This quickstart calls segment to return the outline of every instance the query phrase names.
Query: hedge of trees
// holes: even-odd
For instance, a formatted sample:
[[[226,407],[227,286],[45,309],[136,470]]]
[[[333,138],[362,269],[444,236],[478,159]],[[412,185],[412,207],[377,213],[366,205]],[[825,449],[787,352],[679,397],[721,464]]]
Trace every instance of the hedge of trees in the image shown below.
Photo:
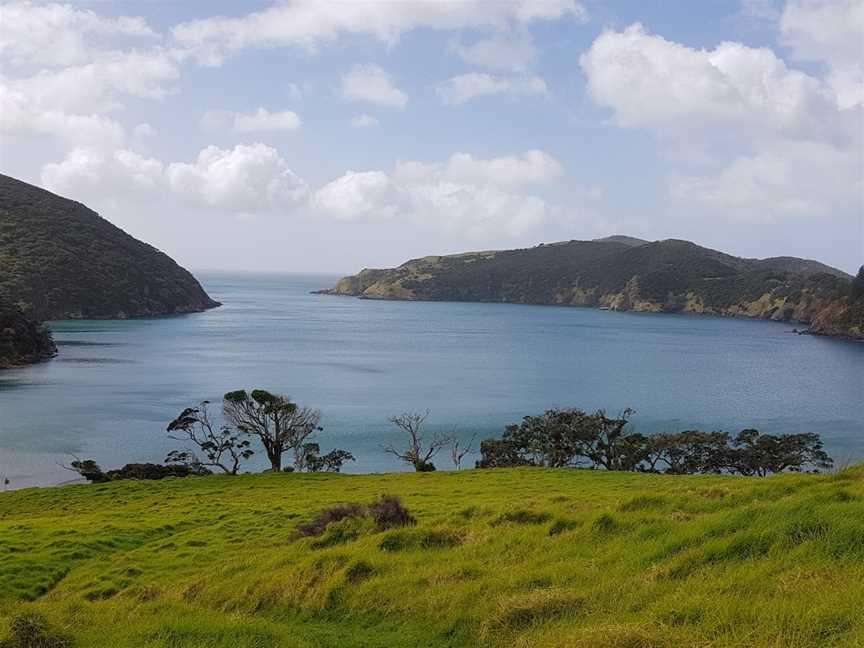
[[[476,464],[478,468],[523,466],[582,467],[624,471],[662,472],[673,474],[720,473],[760,476],[786,471],[822,470],[830,468],[834,463],[824,450],[819,435],[812,433],[778,435],[760,434],[756,429],[746,429],[733,436],[728,433],[691,430],[680,432],[645,435],[632,431],[628,423],[633,410],[626,410],[616,417],[610,417],[602,409],[590,414],[578,409],[552,409],[539,416],[525,416],[520,424],[506,426],[502,439],[485,439],[480,446],[481,458]]]

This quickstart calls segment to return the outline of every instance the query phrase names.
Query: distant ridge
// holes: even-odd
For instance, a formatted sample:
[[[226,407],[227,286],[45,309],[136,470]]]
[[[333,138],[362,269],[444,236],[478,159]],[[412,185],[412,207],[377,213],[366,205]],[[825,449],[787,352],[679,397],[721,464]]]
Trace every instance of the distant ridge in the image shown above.
[[[602,238],[594,239],[594,241],[601,242],[608,242],[621,243],[633,247],[644,245],[650,242],[639,238],[623,235],[612,235]]]
[[[82,204],[59,196],[8,176],[0,175],[0,295],[35,320],[78,318],[125,318],[195,312],[215,307],[220,304],[210,298],[195,278],[164,253],[130,236]]]
[[[651,242],[621,234],[591,241],[572,241],[539,245],[532,248],[426,257],[412,260],[392,269],[365,269],[357,275],[345,277],[323,294],[350,295],[371,299],[466,301],[592,306],[615,310],[713,314],[809,323],[811,332],[864,338],[864,296],[854,290],[851,276],[842,271],[816,261],[787,257],[760,259],[741,258],[674,238]]]

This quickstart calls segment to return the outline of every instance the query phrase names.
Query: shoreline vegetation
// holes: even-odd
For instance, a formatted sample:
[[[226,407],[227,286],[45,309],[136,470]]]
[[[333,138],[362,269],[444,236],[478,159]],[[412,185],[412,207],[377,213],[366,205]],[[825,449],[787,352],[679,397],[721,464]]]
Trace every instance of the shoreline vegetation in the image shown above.
[[[714,474],[764,477],[785,472],[819,472],[833,468],[833,459],[825,451],[818,433],[772,435],[745,428],[735,435],[719,431],[686,430],[645,435],[632,430],[629,420],[634,413],[630,408],[613,417],[601,409],[591,413],[575,408],[546,410],[543,414],[524,416],[520,423],[505,426],[502,436],[482,439],[474,469],[526,467],[571,468],[675,475]],[[168,437],[179,445],[165,456],[165,464],[133,463],[105,472],[94,459],[74,457],[66,469],[95,484],[127,479],[162,479],[168,477],[201,477],[217,472],[235,477],[256,453],[263,453],[271,466],[264,472],[337,473],[355,457],[350,451],[338,448],[323,453],[318,439],[323,430],[320,410],[297,404],[286,395],[257,389],[228,391],[222,399],[220,416],[213,414],[208,400],[184,409],[165,429]],[[474,451],[475,434],[467,444],[451,434],[427,430],[426,423],[431,411],[402,413],[388,418],[401,439],[380,448],[418,472],[436,472],[435,458],[449,456],[455,471],[462,470],[462,460]]]

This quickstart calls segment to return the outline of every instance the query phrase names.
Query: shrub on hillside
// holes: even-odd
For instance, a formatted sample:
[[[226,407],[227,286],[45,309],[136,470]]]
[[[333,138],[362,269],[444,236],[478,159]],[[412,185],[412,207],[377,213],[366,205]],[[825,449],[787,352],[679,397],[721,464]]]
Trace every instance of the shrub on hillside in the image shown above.
[[[394,527],[408,526],[412,526],[416,524],[416,520],[401,503],[400,499],[396,496],[382,495],[379,499],[372,503],[367,508],[368,512],[374,521],[378,529],[382,530]]]
[[[296,530],[299,535],[309,537],[318,537],[325,533],[329,525],[348,519],[370,518],[378,530],[384,530],[395,527],[412,526],[416,524],[416,520],[402,504],[397,496],[382,495],[379,499],[367,505],[354,502],[335,505],[319,511],[311,520],[298,524]]]
[[[12,618],[9,625],[10,634],[8,638],[0,641],[0,648],[71,648],[75,645],[72,639],[52,629],[47,621],[41,614],[34,612],[27,612],[16,615]]]

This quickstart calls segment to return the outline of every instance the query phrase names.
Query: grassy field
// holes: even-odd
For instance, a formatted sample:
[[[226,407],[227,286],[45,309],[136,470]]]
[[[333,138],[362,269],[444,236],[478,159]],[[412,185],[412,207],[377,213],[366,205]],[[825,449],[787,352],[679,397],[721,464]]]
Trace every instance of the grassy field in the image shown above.
[[[39,611],[56,631],[73,638],[78,648],[365,646],[784,646],[864,646],[864,465],[829,475],[786,475],[762,479],[703,476],[681,477],[558,469],[505,469],[422,474],[348,475],[270,474],[73,486],[0,493],[0,640],[20,614]],[[317,538],[297,538],[293,528],[322,508],[341,501],[368,502],[383,493],[398,495],[418,520],[417,526],[377,532],[370,522],[342,521]]]

